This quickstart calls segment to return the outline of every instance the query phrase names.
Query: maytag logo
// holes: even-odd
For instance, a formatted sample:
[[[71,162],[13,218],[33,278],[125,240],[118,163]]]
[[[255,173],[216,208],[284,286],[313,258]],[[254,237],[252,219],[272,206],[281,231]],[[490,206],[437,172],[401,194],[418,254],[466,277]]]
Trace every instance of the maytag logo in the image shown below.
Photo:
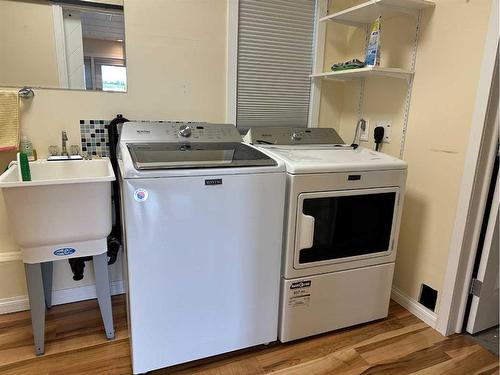
[[[218,185],[222,185],[222,179],[206,179],[205,181],[205,185],[209,186]]]
[[[54,251],[53,254],[57,256],[66,256],[74,254],[76,251],[76,249],[72,248],[61,248]]]
[[[293,282],[290,287],[291,290],[296,289],[310,287],[311,285],[311,280],[307,280],[303,281]]]
[[[150,131],[148,130],[137,130],[137,133],[140,134],[150,134]]]

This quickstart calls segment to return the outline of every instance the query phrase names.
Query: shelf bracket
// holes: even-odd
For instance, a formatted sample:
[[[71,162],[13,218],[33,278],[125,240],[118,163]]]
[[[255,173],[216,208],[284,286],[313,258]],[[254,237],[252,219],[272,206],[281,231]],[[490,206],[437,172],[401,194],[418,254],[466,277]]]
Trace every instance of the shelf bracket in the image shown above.
[[[365,84],[365,80],[364,78],[360,80],[360,93],[358,105],[358,120],[363,118],[364,104],[364,100]]]
[[[358,120],[363,118],[364,104],[365,84],[365,80],[366,79],[362,78],[360,84],[360,93],[358,105]],[[370,29],[369,25],[364,24],[365,32],[365,52],[368,47],[370,36]]]

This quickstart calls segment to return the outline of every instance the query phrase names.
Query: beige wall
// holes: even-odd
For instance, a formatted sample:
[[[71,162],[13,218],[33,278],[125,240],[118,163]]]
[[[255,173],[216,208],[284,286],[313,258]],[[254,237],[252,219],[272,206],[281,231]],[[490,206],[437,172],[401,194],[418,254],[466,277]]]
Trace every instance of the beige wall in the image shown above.
[[[436,10],[425,12],[418,54],[405,157],[409,164],[408,186],[394,284],[412,298],[418,298],[420,284],[425,283],[441,291],[460,184],[489,12],[489,0],[469,2],[462,0],[437,0]],[[136,119],[158,119],[224,121],[225,110],[226,50],[226,1],[222,0],[126,0],[125,5],[126,39],[129,93],[123,94],[53,90],[37,90],[34,100],[23,103],[21,114],[23,130],[31,137],[41,157],[45,156],[48,145],[59,143],[61,130],[67,130],[71,143],[79,143],[79,120],[95,118],[112,119],[117,112]],[[405,82],[389,79],[378,79],[367,83],[367,95],[364,115],[371,120],[391,118],[393,122],[393,142],[385,147],[385,151],[396,155],[399,151],[398,130],[401,126],[402,104]],[[332,92],[322,98],[321,126],[336,126],[348,140],[353,131],[359,88],[355,83],[340,84],[334,83],[322,87]],[[409,42],[406,28],[412,29],[404,17],[383,23],[383,65],[405,65]],[[335,52],[342,58],[363,57],[358,46],[364,42],[358,31],[347,28],[338,35],[329,34],[325,66],[335,61]],[[24,293],[24,277],[20,262],[0,262],[0,299]],[[9,233],[3,207],[0,198],[0,254],[18,251]],[[58,269],[59,278],[56,283],[60,289],[81,284],[70,281],[68,267],[62,262]],[[329,50],[339,36],[345,41],[340,52]],[[391,28],[401,41],[385,37]],[[395,48],[401,42],[406,46],[404,52]],[[357,42],[358,47],[352,57],[349,51]],[[84,284],[92,281],[87,275]]]
[[[490,0],[470,2],[463,0],[436,0],[436,9],[424,11],[422,22],[404,158],[409,164],[407,187],[396,266],[394,285],[411,298],[418,299],[421,284],[425,283],[441,292],[445,273],[451,236],[464,164],[464,160],[471,124],[475,96],[489,16]],[[363,117],[370,121],[370,134],[371,138],[376,120],[390,120],[392,124],[392,143],[383,145],[383,151],[398,157],[402,130],[406,81],[384,78],[366,80]],[[332,126],[338,129],[346,142],[351,142],[358,116],[359,82],[324,84],[320,115],[320,126]],[[412,17],[404,16],[383,21],[381,35],[382,50],[381,65],[409,69],[415,29],[415,21]],[[341,25],[328,25],[325,55],[325,72],[335,62],[358,58],[364,59],[364,34],[355,28]],[[340,7],[352,6],[360,2],[346,0]],[[372,148],[373,142],[363,144]]]
[[[59,87],[59,83],[53,23],[52,9],[48,1],[34,1],[0,0],[0,85],[10,86],[25,85],[52,87]]]
[[[80,144],[79,119],[113,119],[118,112],[132,119],[163,119],[223,122],[225,118],[226,82],[226,11],[227,5],[225,0],[190,0],[176,1],[154,0],[126,0],[125,7],[128,90],[126,94],[116,93],[51,90],[35,90],[35,96],[32,100],[22,102],[21,119],[23,131],[30,136],[40,157],[46,157],[49,144],[59,144],[61,131],[67,130],[70,144]],[[20,262],[0,262],[0,298],[16,296],[25,291],[24,276]],[[0,255],[17,251],[17,247],[10,235],[2,199],[0,196]],[[91,272],[87,272],[83,282],[72,282],[69,272],[69,267],[64,261],[57,265],[55,288],[65,288],[82,285],[92,282]],[[118,271],[115,266],[113,279],[119,278]],[[16,28],[7,30],[9,35],[14,35]]]
[[[425,14],[423,24],[427,30],[422,36],[419,46],[408,133],[404,157],[409,162],[408,188],[403,217],[395,279],[395,285],[413,298],[418,298],[420,284],[425,283],[441,292],[447,263],[449,247],[454,223],[466,151],[472,120],[474,105],[489,17],[490,0],[470,2],[459,0],[440,0],[433,14],[429,12]]]

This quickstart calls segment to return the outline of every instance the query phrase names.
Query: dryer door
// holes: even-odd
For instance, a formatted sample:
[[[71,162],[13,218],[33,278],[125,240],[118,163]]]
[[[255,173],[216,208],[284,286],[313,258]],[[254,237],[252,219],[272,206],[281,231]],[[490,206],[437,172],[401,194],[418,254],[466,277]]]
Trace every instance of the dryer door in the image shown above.
[[[399,193],[399,188],[392,188],[366,189],[299,194],[298,199],[298,206],[295,245],[294,268],[298,269],[325,265],[334,263],[347,262],[373,257],[386,256],[392,252],[393,241],[397,225]]]

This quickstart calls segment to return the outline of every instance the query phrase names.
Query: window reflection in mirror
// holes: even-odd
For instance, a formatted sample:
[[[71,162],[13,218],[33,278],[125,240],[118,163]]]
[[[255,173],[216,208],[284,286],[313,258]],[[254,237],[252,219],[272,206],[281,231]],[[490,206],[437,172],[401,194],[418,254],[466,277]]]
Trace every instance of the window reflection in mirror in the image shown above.
[[[102,91],[126,91],[126,72],[124,66],[108,65],[101,65],[102,85]]]
[[[125,37],[123,7],[123,0],[60,0],[56,1],[42,0],[0,0],[0,86],[21,86],[111,91],[125,92],[127,87],[126,74]]]

